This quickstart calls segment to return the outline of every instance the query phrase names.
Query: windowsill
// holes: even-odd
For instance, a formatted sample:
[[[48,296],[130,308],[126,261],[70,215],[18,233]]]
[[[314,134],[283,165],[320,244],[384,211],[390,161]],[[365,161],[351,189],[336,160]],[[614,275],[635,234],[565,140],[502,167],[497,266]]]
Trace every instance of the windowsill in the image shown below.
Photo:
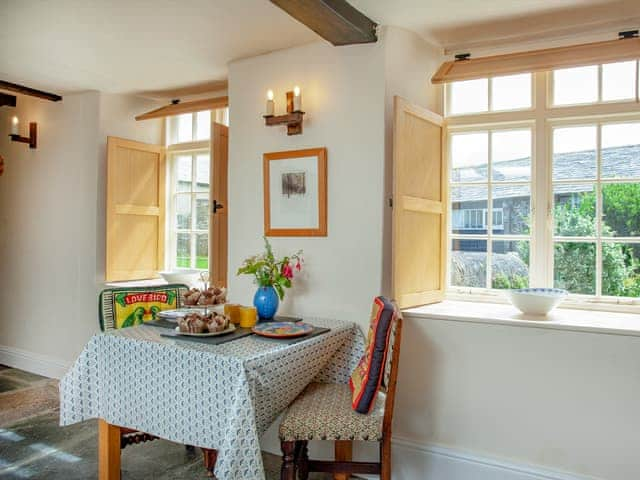
[[[555,309],[546,316],[528,315],[522,313],[511,305],[492,303],[446,300],[440,303],[402,310],[406,316],[453,321],[505,325],[530,328],[541,328],[629,336],[640,336],[640,315],[636,314],[560,308]]]

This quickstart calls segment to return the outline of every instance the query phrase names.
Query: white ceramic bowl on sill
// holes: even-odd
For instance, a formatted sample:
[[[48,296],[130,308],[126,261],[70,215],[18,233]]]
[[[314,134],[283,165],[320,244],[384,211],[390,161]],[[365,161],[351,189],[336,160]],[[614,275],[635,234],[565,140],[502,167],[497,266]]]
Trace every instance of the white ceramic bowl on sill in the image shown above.
[[[190,269],[182,269],[178,268],[170,271],[161,271],[157,273],[166,281],[170,284],[185,284],[190,287],[198,286],[202,287],[202,282],[200,276],[202,270]]]
[[[512,304],[523,313],[535,315],[545,315],[561,303],[568,294],[567,290],[552,288],[524,288],[511,290],[507,292],[507,296]]]

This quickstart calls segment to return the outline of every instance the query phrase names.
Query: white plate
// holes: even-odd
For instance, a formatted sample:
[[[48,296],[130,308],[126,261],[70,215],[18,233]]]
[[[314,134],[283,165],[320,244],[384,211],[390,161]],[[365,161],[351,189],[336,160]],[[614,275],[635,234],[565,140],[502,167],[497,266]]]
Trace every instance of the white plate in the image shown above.
[[[224,313],[224,304],[218,304],[214,305],[182,305],[182,309],[186,309],[195,310],[199,312],[204,314],[206,308],[206,312],[210,313],[213,312],[220,314]]]
[[[188,314],[193,312],[193,310],[185,309],[175,309],[171,310],[164,310],[157,313],[156,316],[159,318],[161,318],[174,321],[187,315]],[[201,313],[205,313],[203,309]]]
[[[181,332],[178,327],[175,328],[176,334],[184,336],[204,337],[208,337],[222,335],[232,333],[236,328],[234,324],[230,323],[228,328],[222,331],[216,332],[201,333],[197,333]]]

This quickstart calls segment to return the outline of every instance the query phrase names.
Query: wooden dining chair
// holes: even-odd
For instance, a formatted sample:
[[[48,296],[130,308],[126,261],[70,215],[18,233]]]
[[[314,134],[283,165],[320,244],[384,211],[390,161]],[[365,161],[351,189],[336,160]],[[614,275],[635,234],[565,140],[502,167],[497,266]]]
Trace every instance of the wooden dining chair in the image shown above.
[[[344,474],[346,479],[351,474],[378,474],[382,480],[391,480],[391,431],[399,361],[402,325],[403,319],[396,307],[387,342],[387,352],[382,382],[372,410],[367,414],[356,413],[352,408],[352,394],[348,384],[332,384],[312,383],[299,396],[289,408],[279,428],[279,434],[283,456],[281,472],[281,480],[296,480],[296,472],[301,480],[307,480],[310,472],[327,472],[335,474]],[[379,462],[351,462],[351,447],[353,441],[378,442],[380,455]],[[323,440],[335,442],[336,461],[321,461],[308,459],[308,440]]]
[[[103,290],[99,296],[99,319],[101,331],[106,331],[138,325],[155,318],[158,311],[182,308],[182,297],[189,289],[185,284],[169,284],[150,287],[116,287]],[[156,436],[130,428],[120,427],[120,448],[124,449],[129,445],[137,444],[158,439]],[[212,478],[217,458],[217,450],[202,448],[205,468]],[[194,446],[186,445],[187,451],[194,451]]]

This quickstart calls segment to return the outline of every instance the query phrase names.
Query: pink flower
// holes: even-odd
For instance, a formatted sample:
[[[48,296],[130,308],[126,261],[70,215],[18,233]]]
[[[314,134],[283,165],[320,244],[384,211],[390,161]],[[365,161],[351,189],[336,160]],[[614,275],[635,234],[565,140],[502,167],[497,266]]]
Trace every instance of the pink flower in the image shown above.
[[[282,274],[285,278],[290,279],[294,278],[293,277],[293,270],[290,264],[284,264],[282,267]]]
[[[296,264],[295,268],[299,271],[301,270],[301,263],[299,259]]]

